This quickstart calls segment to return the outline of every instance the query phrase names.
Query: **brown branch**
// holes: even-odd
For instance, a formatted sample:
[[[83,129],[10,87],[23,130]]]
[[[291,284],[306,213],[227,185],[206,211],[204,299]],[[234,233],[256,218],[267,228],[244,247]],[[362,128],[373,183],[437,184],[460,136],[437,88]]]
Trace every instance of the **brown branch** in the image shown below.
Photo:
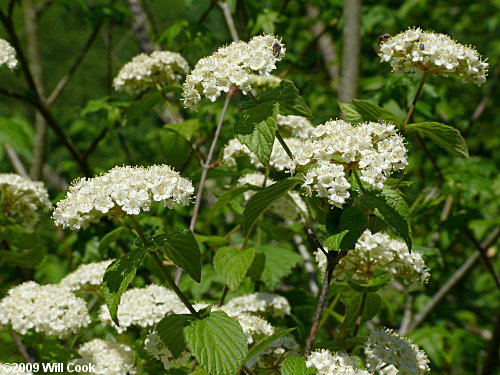
[[[488,271],[492,276],[496,284],[498,289],[500,290],[500,278],[493,265],[491,261],[488,257],[486,253],[487,249],[483,248],[481,244],[479,243],[470,229],[466,228],[465,234],[468,238],[473,244],[476,249],[479,253]]]
[[[30,357],[24,345],[21,340],[21,339],[17,333],[12,332],[11,335],[13,339],[16,346],[16,347],[26,363],[34,363],[33,359]]]
[[[30,179],[29,175],[24,166],[19,156],[15,150],[8,144],[5,144],[5,147],[7,155],[12,165],[17,173],[18,174],[24,178],[29,179]]]
[[[136,38],[141,50],[149,54],[158,48],[150,37],[152,28],[149,19],[148,15],[143,6],[140,0],[127,0],[128,7],[133,17],[132,31],[134,31]]]
[[[344,2],[343,14],[344,18],[343,37],[341,80],[339,95],[340,102],[348,102],[356,97],[359,84],[360,54],[361,44],[360,32],[361,26],[361,0],[350,0]]]
[[[229,6],[227,2],[225,1],[218,1],[217,4],[221,9],[222,11],[231,36],[233,40],[234,41],[238,41],[240,40],[238,34]]]

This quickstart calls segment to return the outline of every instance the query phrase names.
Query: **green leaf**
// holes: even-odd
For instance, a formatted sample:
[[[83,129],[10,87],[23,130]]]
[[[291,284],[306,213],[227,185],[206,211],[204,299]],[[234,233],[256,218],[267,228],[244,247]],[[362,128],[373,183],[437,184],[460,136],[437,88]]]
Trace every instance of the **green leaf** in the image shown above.
[[[226,191],[221,194],[213,207],[214,210],[222,208],[239,196],[245,192],[249,190],[255,190],[253,191],[259,190],[259,187],[251,185],[245,184],[246,185],[237,186]]]
[[[225,313],[221,311],[215,311],[200,319],[196,319],[189,322],[184,328],[184,335],[187,346],[198,362],[212,375],[236,375],[239,371],[242,364],[247,353],[247,340],[240,325],[236,319],[231,318]]]
[[[394,229],[405,241],[410,252],[412,247],[411,230],[408,205],[404,199],[398,191],[386,188],[379,192],[372,191],[360,197],[359,201],[361,205],[368,209]]]
[[[138,100],[132,102],[129,106],[126,111],[126,115],[128,120],[132,120],[137,118],[141,116],[145,113],[149,111],[156,105],[163,101],[162,95],[156,91],[148,93],[143,96]]]
[[[199,127],[199,123],[198,119],[189,119],[180,123],[170,124],[165,124],[164,128],[175,132],[182,136],[187,142],[191,141],[193,137],[197,132]]]
[[[136,272],[145,256],[148,249],[142,247],[133,250],[126,255],[116,260],[108,266],[104,275],[102,287],[103,297],[109,310],[110,315],[115,324],[119,326],[117,315],[118,308],[122,294],[136,274]]]
[[[243,215],[243,227],[247,235],[250,232],[255,222],[262,213],[269,208],[269,206],[289,191],[293,189],[301,180],[300,178],[293,177],[283,180],[282,180],[261,190],[251,197],[246,206]]]
[[[231,290],[236,291],[244,278],[253,261],[255,253],[255,249],[249,248],[242,250],[229,246],[218,249],[214,258],[214,268],[224,280],[224,281]]]
[[[201,253],[197,242],[192,232],[188,230],[184,230],[156,236],[153,239],[153,246],[162,252],[175,264],[187,273],[197,282],[201,282]]]
[[[40,245],[36,245],[28,250],[24,252],[17,252],[4,250],[0,250],[0,265],[6,264],[6,265],[22,267],[29,268],[34,268],[40,264],[45,256],[45,249]]]
[[[348,278],[347,281],[348,285],[353,289],[359,292],[375,292],[390,282],[392,278],[392,274],[386,271],[377,269],[374,275],[368,280],[360,280]]]
[[[116,228],[105,235],[104,235],[99,243],[98,251],[101,253],[105,251],[111,244],[119,239],[124,237],[130,231],[126,228],[121,226],[117,228]]]
[[[164,317],[157,325],[156,329],[161,339],[171,352],[174,357],[178,358],[186,348],[183,330],[186,323],[194,319],[193,315],[187,314],[180,314],[178,315],[172,315]]]
[[[403,122],[400,118],[388,111],[372,103],[365,100],[359,100],[355,99],[348,103],[339,103],[341,110],[345,117],[346,121],[353,123],[360,123],[368,121],[375,121],[382,120],[386,122],[393,123],[399,127],[403,127]]]
[[[269,162],[273,147],[276,129],[277,116],[279,108],[279,104],[273,104],[263,103],[242,112],[234,128],[235,137],[248,147],[258,158],[262,164],[267,165]]]
[[[290,274],[292,270],[302,259],[300,255],[289,249],[270,245],[264,245],[255,249],[265,254],[265,263],[263,271],[262,270],[261,280],[270,291],[274,290],[282,279]]]
[[[163,162],[171,166],[177,170],[181,169],[186,163],[191,153],[192,149],[190,145],[181,134],[171,130],[163,130],[159,135],[160,146],[160,150]],[[155,134],[155,138],[157,137]]]
[[[266,336],[254,345],[249,351],[246,357],[244,362],[246,363],[265,349],[274,342],[280,338],[292,332],[295,328],[291,328],[287,329],[283,329],[275,333],[270,336]]]
[[[410,124],[406,126],[406,130],[413,130],[424,136],[429,138],[440,147],[452,155],[464,159],[468,159],[469,155],[466,142],[458,130],[448,125],[446,125],[436,122],[423,122],[421,123]]]
[[[264,269],[265,267],[265,256],[263,253],[256,251],[252,263],[249,268],[247,272],[247,274],[254,283],[260,280]]]
[[[3,146],[7,144],[29,161],[31,156],[34,133],[32,125],[27,121],[21,118],[14,117],[10,118],[6,117],[0,117],[0,146]]]
[[[330,236],[325,240],[325,245],[328,249],[337,251],[342,250],[349,250],[354,249],[356,242],[366,228],[368,222],[368,218],[366,213],[358,207],[354,206],[350,206],[341,211],[340,217],[335,218],[335,211],[329,213],[329,225],[328,225]],[[338,226],[333,225],[336,221]]]
[[[363,293],[353,292],[343,294],[342,300],[346,307],[346,311],[344,320],[340,327],[342,329],[351,329],[355,327],[361,308]],[[375,293],[366,293],[366,300],[363,309],[361,323],[365,322],[373,318],[379,311],[381,304],[381,299],[379,295]]]
[[[265,93],[258,98],[261,103],[275,104],[279,104],[279,113],[283,115],[294,115],[308,117],[312,117],[312,114],[310,110],[293,82],[289,80],[282,80],[277,87],[270,91]]]
[[[306,362],[304,358],[296,357],[290,357],[286,358],[282,365],[281,372],[282,375],[308,375],[308,369],[306,365]]]

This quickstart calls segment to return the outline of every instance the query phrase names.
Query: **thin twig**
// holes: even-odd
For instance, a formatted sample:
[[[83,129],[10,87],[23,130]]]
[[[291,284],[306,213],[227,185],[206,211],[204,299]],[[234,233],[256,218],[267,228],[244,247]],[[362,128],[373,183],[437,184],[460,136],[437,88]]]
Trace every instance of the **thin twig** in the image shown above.
[[[408,330],[401,334],[405,334],[415,329],[421,325],[429,315],[452,289],[470,272],[480,258],[480,253],[476,250],[462,265],[445,283],[436,293],[423,309],[417,314],[409,326]],[[500,226],[497,226],[485,240],[481,243],[481,247],[484,249],[491,247],[497,240],[500,235]]]
[[[233,40],[234,41],[236,42],[240,40],[234,22],[229,6],[228,2],[224,1],[219,1],[218,0],[217,5],[222,9],[224,17],[230,33]]]
[[[422,77],[418,88],[414,98],[404,121],[404,124],[407,125],[412,115],[419,98],[426,80],[428,76],[428,72],[424,72]]]
[[[19,156],[15,150],[8,144],[5,144],[5,148],[10,161],[17,173],[18,174],[27,179],[30,179],[29,175],[24,166]]]
[[[30,357],[27,351],[18,334],[12,331],[11,335],[13,339],[16,346],[16,347],[26,363],[34,363],[33,359]]]
[[[107,134],[109,127],[107,127],[103,129],[91,143],[86,151],[84,152],[83,157],[86,159],[94,152],[100,142],[104,139]]]
[[[500,278],[495,269],[491,261],[488,257],[486,253],[486,249],[484,249],[480,243],[479,243],[470,229],[466,228],[465,230],[465,234],[468,238],[473,244],[476,249],[480,254],[483,261],[484,262],[487,269],[489,271],[493,278],[496,284],[498,289],[500,290]]]
[[[247,365],[243,365],[242,367],[245,372],[249,375],[256,375]]]
[[[307,358],[311,352],[321,319],[324,308],[326,304],[327,296],[329,287],[335,267],[344,256],[347,255],[347,251],[343,250],[336,253],[327,253],[327,269],[324,278],[313,321],[309,336],[306,343],[306,347],[303,355]]]
[[[218,304],[219,307],[222,306],[229,290],[229,289],[226,283],[224,286],[220,300]]]
[[[357,319],[356,320],[355,327],[353,333],[353,337],[356,337],[357,335],[362,322],[362,318],[367,297],[367,292],[363,292],[362,294],[362,298],[359,310]]]
[[[307,234],[313,242],[317,248],[321,250],[322,251],[324,255],[328,257],[328,252],[327,252],[319,241],[312,229],[306,227],[306,230]]]
[[[409,293],[407,293],[405,307],[402,321],[398,333],[403,336],[405,332],[407,332],[412,319],[413,313],[413,296]]]
[[[294,160],[293,155],[291,151],[282,137],[278,131],[276,131],[276,137],[283,148],[288,156],[292,161]]]
[[[498,85],[498,79],[500,76],[500,63],[495,68],[494,73],[492,77],[489,81],[490,83],[490,87],[486,94],[485,94],[473,113],[471,117],[471,121],[473,122],[479,119],[485,109],[487,104],[492,97]]]
[[[293,238],[298,250],[304,261],[304,268],[308,275],[309,284],[309,288],[313,296],[318,296],[319,288],[316,279],[316,270],[311,260],[311,256],[308,251],[306,246],[302,243],[302,239],[299,235],[294,235]]]

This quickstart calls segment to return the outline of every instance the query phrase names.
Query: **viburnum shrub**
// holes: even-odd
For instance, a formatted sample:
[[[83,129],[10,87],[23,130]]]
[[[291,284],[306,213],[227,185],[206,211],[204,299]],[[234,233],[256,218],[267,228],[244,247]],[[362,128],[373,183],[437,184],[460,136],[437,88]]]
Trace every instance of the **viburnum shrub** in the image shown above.
[[[224,101],[220,114],[211,112],[206,122],[219,118],[210,138],[197,145],[200,168],[188,178],[168,165],[119,165],[101,174],[76,179],[54,205],[52,218],[66,247],[77,237],[71,231],[89,232],[98,239],[97,251],[110,255],[101,261],[83,264],[56,283],[42,285],[28,280],[10,289],[0,301],[0,328],[27,342],[51,342],[55,352],[67,351],[63,359],[74,364],[96,364],[95,374],[192,374],[235,375],[240,373],[297,375],[314,374],[423,374],[430,371],[427,353],[390,327],[382,327],[377,317],[385,289],[397,289],[404,299],[412,291],[424,288],[432,274],[423,253],[413,246],[411,211],[403,193],[410,141],[433,142],[454,156],[468,158],[467,145],[456,128],[436,122],[409,122],[428,75],[457,76],[465,82],[484,84],[488,65],[472,47],[463,46],[444,35],[413,28],[394,36],[380,38],[379,53],[382,61],[390,63],[395,74],[415,73],[422,78],[405,119],[363,99],[340,104],[342,117],[314,126],[310,119],[314,116],[293,81],[270,75],[286,57],[285,37],[265,34],[219,47],[212,55],[200,59],[191,71],[185,58],[177,52],[161,51],[138,55],[122,67],[112,84],[116,90],[140,96],[155,90],[167,106],[161,114],[173,121],[169,126],[185,141],[191,140],[198,129],[191,126],[202,101]],[[13,174],[0,174],[2,238],[11,254],[0,259],[11,267],[29,266],[34,253],[23,253],[22,235],[35,240],[31,229],[40,216],[36,211],[52,209],[45,186]],[[293,291],[277,288],[285,277],[306,268],[308,277],[294,277],[294,290],[311,289],[308,302],[315,307],[308,321],[300,321],[292,303]],[[216,196],[204,192],[214,187],[212,178],[220,165],[234,175]],[[0,64],[12,69],[18,65],[14,48],[0,39]],[[199,221],[201,209],[221,216],[233,228],[225,233],[211,229],[218,221]],[[328,342],[316,340],[329,317],[338,323]],[[233,136],[224,146],[218,141],[222,131]],[[111,256],[107,250],[111,243],[119,243],[120,251]],[[239,109],[230,107],[235,96],[245,98]],[[98,229],[104,226],[114,228],[105,235]],[[36,361],[51,360],[44,353]],[[204,197],[212,205],[201,207]]]

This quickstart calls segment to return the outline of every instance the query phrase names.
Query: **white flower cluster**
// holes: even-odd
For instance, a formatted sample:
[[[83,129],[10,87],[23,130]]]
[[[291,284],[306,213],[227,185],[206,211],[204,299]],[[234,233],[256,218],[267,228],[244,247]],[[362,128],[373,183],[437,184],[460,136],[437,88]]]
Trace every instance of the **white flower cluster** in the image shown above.
[[[125,212],[130,215],[136,215],[142,211],[148,211],[153,201],[163,201],[167,207],[173,208],[174,203],[188,205],[194,188],[190,180],[180,177],[180,174],[167,165],[157,165],[149,167],[135,167],[127,166],[114,168],[102,175],[88,179],[84,178],[74,181],[67,194],[66,198],[58,202],[53,214],[53,218],[56,224],[73,230],[83,228],[90,222],[98,218],[100,214],[106,214],[113,210],[119,213]]]
[[[414,72],[423,71],[434,74],[440,74],[445,76],[454,75],[461,77],[463,82],[471,82],[479,85],[485,82],[488,68],[488,64],[484,62],[478,52],[473,47],[461,45],[446,35],[422,31],[420,28],[411,28],[382,42],[380,46],[380,56],[382,61],[390,61],[393,71],[398,75],[404,72]]]
[[[190,352],[186,350],[178,358],[174,358],[173,354],[171,352],[161,339],[156,331],[151,331],[147,336],[145,342],[145,349],[150,355],[156,359],[161,361],[163,365],[165,370],[167,370],[177,365],[185,365],[189,360],[191,356]]]
[[[247,339],[247,343],[250,344],[257,342],[261,339],[267,336],[270,336],[275,333],[274,329],[270,323],[264,319],[258,316],[247,313],[243,313],[223,307],[222,310],[226,312],[228,316],[236,319],[239,323]]]
[[[32,372],[27,372],[19,370],[15,371],[14,370],[12,367],[12,364],[8,364],[8,366],[4,366],[4,364],[0,362],[0,375],[32,375]]]
[[[185,307],[174,292],[160,285],[151,284],[145,288],[133,288],[124,292],[121,298],[117,315],[120,326],[115,325],[110,316],[109,311],[106,305],[101,306],[99,312],[99,318],[103,323],[112,325],[119,333],[126,331],[130,326],[134,325],[142,327],[149,327],[159,322],[168,312],[179,313],[184,313]]]
[[[398,371],[397,373],[401,375],[421,375],[430,371],[428,364],[429,361],[425,353],[409,340],[398,335],[388,328],[384,330],[372,330],[365,344],[365,353],[367,357],[367,366],[369,370],[374,372],[379,370],[394,366]]]
[[[280,84],[281,80],[278,76],[272,75],[267,75],[269,76],[254,74],[250,74],[249,79],[251,87],[259,94],[269,91],[275,88]]]
[[[183,101],[185,106],[194,110],[202,95],[214,102],[223,92],[228,92],[232,86],[237,86],[245,94],[252,89],[250,77],[250,73],[257,73],[261,75],[267,75],[276,68],[275,63],[281,60],[284,55],[285,49],[279,40],[272,35],[255,36],[247,43],[242,41],[234,42],[227,46],[219,48],[213,55],[200,59],[191,73],[187,76],[183,86]]]
[[[356,126],[341,120],[327,122],[313,129],[311,137],[301,144],[301,147],[294,152],[295,162],[293,170],[298,166],[314,166],[305,173],[305,181],[303,186],[307,188],[310,195],[314,190],[319,197],[327,198],[331,205],[341,208],[350,195],[348,190],[350,185],[346,178],[346,171],[351,170],[361,170],[361,180],[375,187],[381,188],[390,173],[404,168],[407,164],[404,140],[396,131],[394,125],[381,122],[369,122],[360,124]]]
[[[233,311],[254,313],[265,316],[282,317],[291,313],[291,308],[287,299],[279,295],[265,292],[256,292],[256,293],[234,298],[224,305],[224,311]]]
[[[86,287],[91,286],[100,286],[102,283],[104,275],[106,269],[113,261],[113,259],[105,260],[105,261],[89,263],[90,264],[82,264],[74,271],[65,276],[60,282],[60,284],[73,291],[79,290]]]
[[[4,39],[0,39],[0,66],[4,64],[6,64],[8,68],[13,69],[17,66],[18,62],[15,49],[5,40]]]
[[[167,51],[155,51],[150,55],[142,53],[136,56],[129,62],[123,66],[116,77],[113,82],[113,87],[118,91],[124,91],[130,93],[140,93],[145,90],[156,85],[160,85],[179,84],[182,77],[188,73],[190,69],[186,60],[178,53]]]
[[[336,267],[334,271],[333,277],[338,280],[343,280],[347,277],[363,280],[371,277],[377,268],[391,272],[395,276],[401,278],[402,282],[408,286],[409,290],[413,290],[417,289],[427,282],[430,276],[429,270],[426,265],[421,253],[414,251],[410,253],[407,246],[404,242],[390,238],[386,233],[377,233],[373,234],[367,229],[357,241],[355,249],[350,251],[339,263]],[[316,251],[316,258],[319,267],[324,273],[326,270],[326,256],[320,251]]]
[[[306,215],[308,211],[307,206],[298,193],[294,191],[288,192],[288,197],[285,196],[280,198],[270,206],[270,210],[288,222],[295,222],[297,218]],[[264,180],[266,181],[265,187],[272,185],[275,182],[269,178],[265,180],[265,175],[259,172],[255,172],[244,175],[238,179],[238,186],[244,185],[246,184],[263,188]],[[256,192],[252,190],[243,193],[244,199],[249,200]]]
[[[10,289],[6,297],[0,301],[0,326],[9,327],[23,335],[32,329],[47,335],[56,335],[61,338],[65,338],[71,334],[76,333],[79,329],[88,325],[90,321],[85,301],[75,295],[68,289],[60,285],[40,285],[33,281],[28,281]]]
[[[313,124],[305,117],[301,116],[290,115],[284,116],[278,114],[277,119],[277,126],[281,136],[285,138],[291,137],[305,139],[309,138],[314,128]]]
[[[49,199],[48,193],[46,188],[42,182],[35,182],[24,178],[16,174],[7,173],[5,174],[0,174],[0,190],[3,195],[3,200],[1,206],[3,212],[24,224],[29,225],[34,223],[38,220],[37,209],[40,207],[48,210],[52,209],[52,205]]]
[[[95,365],[95,370],[88,374],[107,375],[120,375],[135,374],[136,370],[134,365],[135,359],[134,350],[124,344],[98,339],[94,339],[82,345],[78,350],[78,352],[82,358],[71,361],[76,365]]]
[[[359,368],[354,358],[345,353],[332,353],[328,350],[322,349],[314,352],[309,355],[306,361],[306,366],[309,368],[313,367],[317,369],[317,375],[370,375],[369,372]]]

